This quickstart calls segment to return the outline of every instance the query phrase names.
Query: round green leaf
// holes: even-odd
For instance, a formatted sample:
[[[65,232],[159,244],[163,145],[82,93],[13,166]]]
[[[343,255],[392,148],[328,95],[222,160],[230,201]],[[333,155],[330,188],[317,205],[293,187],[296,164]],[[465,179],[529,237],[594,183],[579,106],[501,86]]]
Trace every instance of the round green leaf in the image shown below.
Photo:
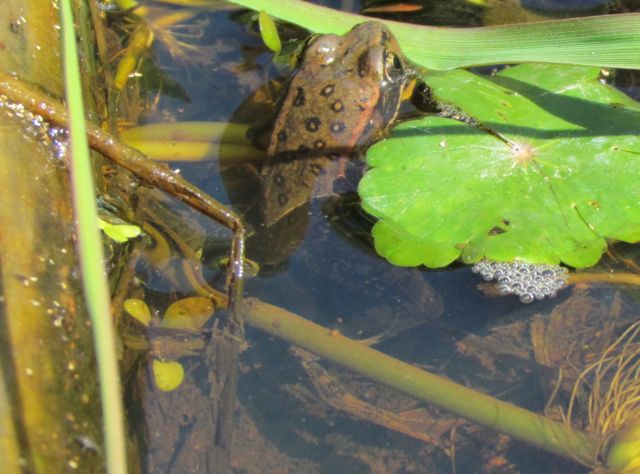
[[[197,296],[195,297],[189,297],[178,300],[170,305],[164,315],[162,322],[162,327],[177,329],[188,329],[197,330],[209,320],[214,313],[214,306],[212,300],[206,297]]]
[[[161,390],[167,392],[174,390],[180,386],[184,378],[184,368],[179,362],[173,361],[162,361],[157,359],[153,359],[152,364],[152,370],[156,386]]]
[[[640,143],[636,136],[640,128],[640,106],[625,95],[601,83],[594,68],[541,65],[524,65],[509,69],[492,78],[480,77],[464,71],[436,75],[426,78],[439,100],[455,107],[468,117],[466,121],[440,117],[428,117],[404,123],[394,129],[390,138],[378,143],[368,151],[367,160],[372,169],[362,179],[359,189],[364,209],[380,219],[373,231],[376,249],[394,264],[442,267],[459,258],[469,263],[485,258],[500,261],[524,260],[533,263],[565,264],[576,267],[592,267],[600,258],[609,239],[637,242],[640,237]]]
[[[127,313],[139,321],[139,322],[148,327],[151,321],[151,313],[148,307],[144,301],[139,299],[134,298],[130,298],[125,300],[123,305]]]

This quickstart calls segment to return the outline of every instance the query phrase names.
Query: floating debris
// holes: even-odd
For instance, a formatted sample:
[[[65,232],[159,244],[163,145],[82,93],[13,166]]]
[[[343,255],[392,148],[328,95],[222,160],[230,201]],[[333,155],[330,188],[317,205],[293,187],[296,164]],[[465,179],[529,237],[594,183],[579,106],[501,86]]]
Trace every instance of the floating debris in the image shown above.
[[[518,296],[521,302],[528,303],[548,297],[555,297],[558,291],[567,285],[568,270],[558,265],[542,264],[535,264],[520,262],[499,262],[483,260],[472,266],[472,272],[480,274],[486,282],[496,280],[500,294],[506,295],[513,294]]]

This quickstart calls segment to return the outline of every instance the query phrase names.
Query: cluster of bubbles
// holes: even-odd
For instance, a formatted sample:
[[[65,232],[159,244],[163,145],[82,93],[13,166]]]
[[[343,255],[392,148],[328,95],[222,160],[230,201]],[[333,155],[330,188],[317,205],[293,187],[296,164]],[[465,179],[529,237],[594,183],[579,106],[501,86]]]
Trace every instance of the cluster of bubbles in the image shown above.
[[[558,291],[566,286],[568,273],[567,269],[558,265],[540,264],[533,264],[521,262],[498,262],[483,260],[472,266],[472,271],[481,275],[485,281],[496,281],[501,295],[516,294],[522,303],[530,303],[537,299],[541,300],[546,297],[555,297]]]
[[[52,126],[41,116],[26,109],[24,105],[10,100],[5,96],[0,93],[0,109],[5,115],[22,121],[23,126],[19,128],[24,137],[29,140],[34,140],[46,147],[50,147],[54,157],[62,160],[67,154],[68,131],[64,129]],[[46,104],[40,104],[40,108],[46,108]]]

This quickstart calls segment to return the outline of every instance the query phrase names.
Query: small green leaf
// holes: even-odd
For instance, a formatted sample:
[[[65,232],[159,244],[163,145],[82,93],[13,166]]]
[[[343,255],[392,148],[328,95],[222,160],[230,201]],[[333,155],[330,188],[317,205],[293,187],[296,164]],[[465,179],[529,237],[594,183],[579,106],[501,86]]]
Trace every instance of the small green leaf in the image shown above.
[[[202,297],[188,297],[177,301],[170,305],[166,311],[162,321],[162,326],[166,328],[183,329],[198,329],[208,321],[214,313],[214,306],[213,302],[210,298]]]
[[[281,41],[277,29],[276,24],[266,11],[261,10],[259,14],[259,20],[260,32],[265,45],[275,53],[277,54],[281,51],[282,47]]]
[[[533,263],[566,264],[578,268],[592,266],[599,260],[609,239],[633,242],[640,240],[640,145],[637,136],[640,131],[640,105],[623,94],[599,82],[598,69],[590,68],[532,64],[506,69],[491,79],[462,71],[430,75],[425,79],[441,102],[452,105],[483,126],[479,127],[458,120],[432,116],[404,123],[394,129],[390,138],[378,143],[368,151],[367,160],[372,168],[361,181],[359,189],[364,209],[381,220],[373,228],[376,250],[397,265],[442,267],[459,258],[468,263],[476,262],[483,258],[499,261],[521,260]]]
[[[139,226],[128,224],[112,224],[102,219],[98,218],[98,227],[111,239],[118,243],[125,243],[130,239],[140,236],[141,230]]]
[[[184,368],[179,362],[173,361],[162,361],[155,358],[152,363],[152,370],[156,386],[161,390],[166,392],[174,390],[180,386],[184,378]]]
[[[134,298],[130,298],[125,300],[123,305],[128,314],[129,314],[136,319],[145,326],[149,326],[151,319],[151,314],[149,309],[146,303],[139,299]]]

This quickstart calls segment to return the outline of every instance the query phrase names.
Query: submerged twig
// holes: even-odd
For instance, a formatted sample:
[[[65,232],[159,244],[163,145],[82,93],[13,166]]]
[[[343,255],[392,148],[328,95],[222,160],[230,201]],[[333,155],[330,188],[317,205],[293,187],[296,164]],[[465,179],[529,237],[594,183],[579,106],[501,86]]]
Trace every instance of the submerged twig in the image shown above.
[[[608,283],[617,284],[640,285],[640,275],[627,272],[598,273],[592,272],[582,272],[578,273],[570,273],[568,277],[568,284],[589,283]]]
[[[227,227],[233,232],[233,236],[227,282],[229,290],[229,305],[230,320],[235,327],[231,331],[234,336],[242,337],[243,329],[243,322],[238,310],[238,306],[242,293],[245,228],[240,217],[235,213],[187,181],[165,165],[155,163],[138,151],[121,144],[116,138],[94,125],[87,123],[87,131],[90,147],[98,151],[119,165],[133,173],[146,183],[162,190]],[[0,73],[0,93],[12,101],[21,103],[32,112],[40,115],[52,124],[64,128],[68,128],[68,118],[64,106],[43,93],[32,88],[5,74]]]
[[[160,189],[229,228],[233,234],[227,278],[228,296],[228,319],[224,329],[225,344],[217,344],[212,348],[214,369],[216,373],[212,398],[216,424],[213,435],[216,448],[212,454],[212,464],[216,472],[225,472],[228,468],[229,448],[236,393],[239,346],[244,337],[244,321],[240,311],[244,266],[245,228],[239,216],[164,165],[153,162],[140,152],[121,144],[111,135],[92,124],[86,123],[87,138],[91,147],[140,178],[144,182]],[[54,125],[63,128],[69,128],[68,117],[63,105],[55,101],[45,94],[5,74],[0,73],[0,99],[22,104],[28,110]]]

